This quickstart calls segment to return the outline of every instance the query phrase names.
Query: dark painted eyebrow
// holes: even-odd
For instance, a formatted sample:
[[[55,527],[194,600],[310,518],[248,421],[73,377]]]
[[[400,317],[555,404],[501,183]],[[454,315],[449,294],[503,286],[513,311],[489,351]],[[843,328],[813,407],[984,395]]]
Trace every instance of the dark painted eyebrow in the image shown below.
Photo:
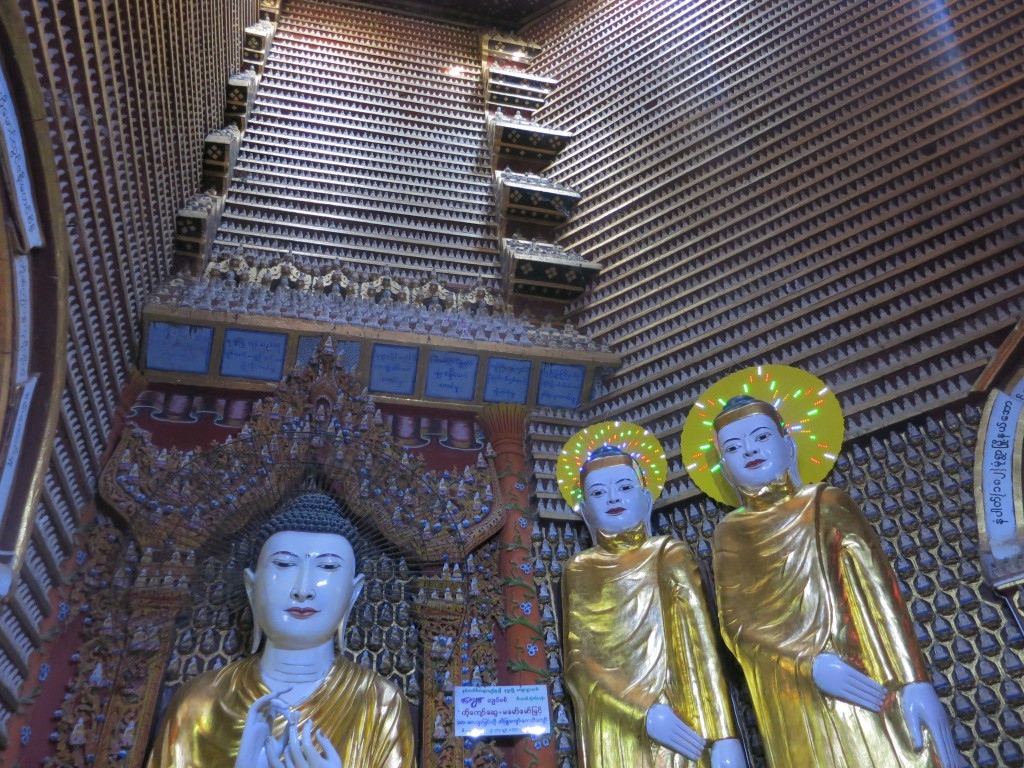
[[[283,556],[300,557],[297,554],[286,550],[281,550],[271,554],[270,557]],[[332,557],[341,560],[345,559],[342,556],[334,553],[327,552],[316,555],[317,559],[328,557]]]
[[[764,431],[770,431],[771,428],[766,425],[762,426],[756,427],[751,431],[752,434]],[[728,443],[734,441],[742,439],[738,436],[735,437],[732,437],[725,440],[724,443]]]

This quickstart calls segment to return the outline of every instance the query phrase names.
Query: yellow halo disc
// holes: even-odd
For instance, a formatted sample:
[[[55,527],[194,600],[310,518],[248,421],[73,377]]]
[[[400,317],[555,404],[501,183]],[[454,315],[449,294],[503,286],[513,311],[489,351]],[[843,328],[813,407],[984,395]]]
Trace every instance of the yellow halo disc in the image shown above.
[[[572,509],[579,512],[582,501],[582,490],[580,486],[580,470],[598,448],[605,446],[613,446],[632,456],[639,464],[647,488],[655,500],[659,497],[665,484],[667,465],[664,449],[658,440],[652,433],[640,426],[629,422],[601,422],[578,432],[565,444],[557,462],[556,475],[560,492]]]
[[[835,464],[844,436],[843,414],[836,395],[816,376],[795,367],[783,365],[761,365],[732,373],[710,386],[689,411],[681,436],[681,451],[684,467],[698,487],[711,497],[735,506],[740,504],[739,498],[722,474],[719,456],[712,439],[712,423],[730,397],[744,394],[771,404],[778,412],[797,445],[798,465],[801,481],[810,484],[822,481]]]

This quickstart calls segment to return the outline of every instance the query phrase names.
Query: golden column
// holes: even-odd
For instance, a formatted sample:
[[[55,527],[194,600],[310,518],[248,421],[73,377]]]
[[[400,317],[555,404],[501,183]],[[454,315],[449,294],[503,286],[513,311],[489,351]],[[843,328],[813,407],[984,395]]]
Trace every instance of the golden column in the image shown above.
[[[518,685],[549,684],[550,676],[547,670],[540,616],[540,610],[532,567],[532,525],[535,514],[530,508],[528,474],[524,450],[528,409],[517,404],[502,403],[485,406],[479,416],[487,438],[495,452],[495,467],[506,511],[505,522],[501,534],[501,555],[499,564],[504,592],[506,669],[500,680],[503,685]],[[538,739],[524,736],[516,740],[510,765],[520,768],[556,768],[556,753],[553,737],[549,735]]]

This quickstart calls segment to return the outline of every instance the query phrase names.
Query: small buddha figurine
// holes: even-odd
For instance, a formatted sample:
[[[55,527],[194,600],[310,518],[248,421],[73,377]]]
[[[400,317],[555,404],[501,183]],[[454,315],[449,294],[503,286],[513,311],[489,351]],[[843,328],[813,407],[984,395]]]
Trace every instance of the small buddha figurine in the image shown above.
[[[283,765],[299,768],[413,768],[415,739],[408,705],[400,691],[377,673],[360,667],[337,652],[343,646],[347,619],[364,583],[357,562],[362,545],[354,526],[341,516],[340,504],[326,494],[310,493],[298,496],[260,528],[255,544],[256,561],[243,574],[255,626],[252,656],[189,680],[172,698],[148,762],[148,768],[260,768]]]
[[[714,570],[722,634],[743,668],[752,696],[770,767],[817,766],[834,768],[956,766],[960,765],[948,718],[931,682],[895,578],[878,539],[853,500],[842,490],[820,483],[801,486],[796,445],[777,410],[768,403],[743,395],[729,399],[713,422],[713,434],[724,476],[740,497],[742,505],[718,524],[713,541]]]
[[[650,520],[655,495],[638,460],[614,445],[603,445],[594,450],[578,470],[564,458],[575,451],[563,451],[559,472],[563,493],[572,505],[574,490],[582,490],[582,516],[596,545],[574,556],[565,566],[561,583],[564,615],[564,675],[575,709],[580,768],[683,768],[689,766],[746,767],[745,753],[734,731],[731,706],[716,648],[716,633],[710,621],[697,565],[686,544],[669,536],[652,536]],[[587,430],[582,431],[569,444],[587,443]],[[590,428],[600,435],[602,425]],[[624,425],[642,433],[640,426]]]

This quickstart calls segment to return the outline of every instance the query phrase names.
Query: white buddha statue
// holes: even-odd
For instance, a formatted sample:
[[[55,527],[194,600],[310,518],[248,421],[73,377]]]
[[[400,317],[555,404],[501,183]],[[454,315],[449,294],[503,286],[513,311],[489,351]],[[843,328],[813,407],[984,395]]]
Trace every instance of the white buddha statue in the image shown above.
[[[407,703],[399,690],[377,673],[358,666],[341,655],[347,618],[364,582],[357,570],[358,533],[341,515],[338,503],[326,494],[299,495],[259,530],[255,550],[259,555],[243,576],[255,623],[253,655],[218,670],[207,672],[186,683],[172,698],[147,765],[151,768],[267,768],[285,765],[300,768],[412,768],[415,759],[413,728]]]

